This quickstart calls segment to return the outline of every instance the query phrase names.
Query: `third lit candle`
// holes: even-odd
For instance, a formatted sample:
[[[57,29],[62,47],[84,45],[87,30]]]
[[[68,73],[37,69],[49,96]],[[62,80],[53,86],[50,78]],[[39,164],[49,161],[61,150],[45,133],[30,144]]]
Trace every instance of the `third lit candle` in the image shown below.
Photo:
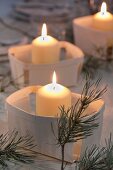
[[[113,15],[107,11],[107,6],[105,2],[103,2],[101,7],[101,11],[94,15],[93,18],[93,27],[100,30],[105,31],[113,31]]]
[[[41,36],[38,37],[32,41],[32,63],[35,64],[49,64],[58,62],[60,55],[60,48],[59,41],[54,38],[51,36],[47,35],[47,29],[46,24],[43,24],[42,31],[42,32]]]

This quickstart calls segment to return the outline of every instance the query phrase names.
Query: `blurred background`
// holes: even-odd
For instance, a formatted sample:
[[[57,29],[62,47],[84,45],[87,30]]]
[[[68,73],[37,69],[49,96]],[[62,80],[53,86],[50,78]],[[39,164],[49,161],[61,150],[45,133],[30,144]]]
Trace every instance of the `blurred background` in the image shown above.
[[[28,38],[32,38],[35,37],[40,34],[41,27],[43,22],[47,22],[46,23],[48,27],[48,33],[57,38],[60,40],[67,40],[71,42],[73,42],[72,28],[72,22],[73,18],[87,15],[96,13],[98,11],[103,0],[58,0],[53,2],[53,0],[42,0],[44,1],[38,0],[7,0],[0,0],[0,17],[3,17],[8,18],[8,20],[12,26],[17,26],[20,30],[21,34],[23,30],[31,35],[33,35],[32,36]],[[113,12],[113,5],[112,0],[105,0],[107,3],[109,11]]]

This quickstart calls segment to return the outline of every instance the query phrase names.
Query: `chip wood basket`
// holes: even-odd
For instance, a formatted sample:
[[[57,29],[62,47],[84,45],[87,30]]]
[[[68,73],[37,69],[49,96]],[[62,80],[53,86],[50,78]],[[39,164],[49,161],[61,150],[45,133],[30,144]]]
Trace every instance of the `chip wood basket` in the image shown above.
[[[9,50],[9,57],[11,69],[12,77],[15,82],[15,83],[22,84],[37,85],[37,84],[41,85],[45,85],[49,83],[50,83],[53,72],[55,70],[57,74],[58,80],[59,83],[65,86],[75,86],[77,82],[79,74],[80,74],[81,68],[83,64],[84,59],[84,55],[81,49],[74,45],[70,43],[63,41],[60,42],[61,52],[60,61],[56,62],[58,63],[50,64],[32,64],[31,59],[31,50],[32,46],[30,45],[19,46],[11,47]]]
[[[98,57],[100,57],[101,53],[100,55],[97,51],[97,48],[103,48],[103,50],[109,46],[110,44],[113,45],[113,32],[108,31],[104,31],[98,30],[94,28],[93,28],[92,24],[93,26],[93,16],[84,16],[86,17],[81,17],[73,20],[73,28],[75,43],[78,47],[82,49],[84,53]]]
[[[36,115],[35,108],[35,103],[36,91],[37,91],[39,87],[35,86],[30,86],[25,88],[24,88],[10,95],[6,100],[6,107],[8,114],[8,122],[9,130],[11,131],[15,129],[22,135],[24,135],[27,133],[31,134],[34,138],[38,147],[34,150],[36,151],[43,154],[51,156],[55,158],[61,158],[61,153],[60,148],[56,145],[56,141],[55,137],[52,132],[51,125],[52,122],[55,132],[57,137],[57,125],[56,123],[58,118],[56,117],[52,117],[42,116]],[[89,147],[94,144],[95,144],[99,145],[101,136],[101,133],[103,121],[104,101],[102,100],[98,100],[89,105],[89,106],[86,111],[89,117],[91,114],[100,113],[98,117],[98,121],[99,125],[98,128],[93,131],[93,135],[84,140],[80,140],[82,141],[75,143],[66,145],[65,156],[65,160],[71,162],[80,156],[80,153],[83,153],[85,148],[88,146]],[[80,94],[72,93],[72,104],[73,104],[77,101],[80,96]]]

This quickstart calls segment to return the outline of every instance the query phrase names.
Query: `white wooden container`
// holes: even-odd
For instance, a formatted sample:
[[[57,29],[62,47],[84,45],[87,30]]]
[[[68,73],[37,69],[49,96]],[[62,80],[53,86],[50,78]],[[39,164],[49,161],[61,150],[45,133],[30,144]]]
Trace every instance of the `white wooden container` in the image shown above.
[[[92,26],[93,20],[93,16],[84,16],[86,17],[81,17],[73,20],[73,28],[74,34],[75,44],[80,48],[86,53],[94,56],[99,57],[99,55],[96,50],[98,48],[103,48],[103,50],[112,42],[113,44],[113,32],[108,31],[104,31],[98,30],[92,27],[94,26]],[[103,52],[104,54],[104,51]]]
[[[51,123],[52,123],[55,130],[57,136],[57,128],[56,123],[57,117],[48,117],[40,116],[36,115],[35,110],[35,98],[37,86],[29,86],[10,95],[6,100],[6,107],[8,114],[8,122],[9,130],[11,131],[15,129],[19,131],[21,135],[25,135],[27,133],[31,134],[34,138],[38,146],[37,152],[39,152],[57,158],[61,158],[61,154],[60,149],[57,145],[56,147],[56,141],[55,137],[52,132],[51,127]],[[99,145],[101,136],[101,131],[103,122],[103,118],[104,104],[103,100],[99,100],[99,101],[94,102],[87,108],[86,113],[87,113],[89,117],[91,114],[95,114],[96,112],[100,112],[98,119],[99,127],[93,131],[93,135],[82,141],[78,142],[74,144],[68,144],[66,145],[65,156],[65,160],[69,161],[73,161],[77,157],[79,156],[81,152],[83,152],[86,147],[95,144]],[[72,104],[76,103],[77,99],[81,96],[80,95],[75,93],[72,93]]]
[[[76,83],[84,60],[84,55],[82,51],[77,47],[74,45],[67,42],[65,42],[61,41],[60,44],[61,48],[65,49],[65,54],[61,54],[61,58],[60,61],[54,64],[32,64],[31,59],[31,45],[19,46],[10,48],[9,51],[9,58],[11,67],[12,77],[15,82],[20,84],[24,84],[26,83],[31,85],[35,85],[40,84],[38,85],[43,85],[47,84],[51,82],[51,78],[54,70],[56,71],[59,83],[66,86],[75,86]]]

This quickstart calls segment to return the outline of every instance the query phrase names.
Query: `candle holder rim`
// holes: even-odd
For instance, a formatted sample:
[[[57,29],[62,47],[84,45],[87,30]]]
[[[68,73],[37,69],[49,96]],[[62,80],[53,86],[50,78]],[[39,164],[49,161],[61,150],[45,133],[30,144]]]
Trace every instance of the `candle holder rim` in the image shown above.
[[[32,113],[28,111],[26,111],[23,109],[17,106],[12,104],[11,101],[12,97],[16,95],[25,90],[29,91],[25,97],[26,97],[30,94],[35,93],[37,93],[33,91],[34,88],[38,88],[37,89],[41,87],[39,86],[30,86],[26,87],[17,91],[13,93],[9,96],[6,98],[6,106],[8,105],[16,109],[21,111],[26,114],[26,113],[30,116],[34,116],[34,118],[38,117],[36,118],[42,118],[42,117],[50,119],[50,118],[53,119],[58,119],[57,115],[56,117],[50,116],[46,116],[36,115],[35,111],[34,114],[30,114]],[[104,100],[100,99],[99,100],[101,103],[101,107],[97,110],[99,111],[94,111],[94,112],[86,116],[89,117],[96,114],[96,113],[101,111],[101,110],[105,108],[105,104]],[[78,93],[71,92],[72,98],[73,101],[75,99],[75,95],[77,99],[78,98],[82,95]],[[18,100],[22,99],[24,96],[19,99]],[[99,101],[94,101],[97,102]]]
[[[32,66],[30,67],[35,66],[33,67],[37,66],[35,67],[39,66],[40,67],[45,66],[43,67],[48,66],[58,65],[59,67],[59,64],[69,64],[70,61],[70,64],[74,62],[74,61],[76,62],[78,60],[84,60],[84,54],[82,50],[78,47],[73,44],[72,44],[69,42],[63,41],[59,41],[59,43],[61,47],[61,48],[65,48],[67,52],[69,52],[71,57],[69,58],[70,57],[61,60],[55,63],[45,64],[47,63],[41,64],[34,64],[30,61],[31,62],[26,62],[16,57],[15,52],[14,52],[17,48],[19,52],[19,47],[20,49],[23,48],[27,48],[25,49],[29,50],[29,54],[31,57],[31,49],[32,45],[30,44],[15,46],[9,48],[8,53],[9,58],[12,57],[14,58],[12,59],[22,64],[28,66]],[[73,47],[73,51],[69,51],[69,48],[67,48],[67,45],[71,47],[72,49]],[[77,55],[73,55],[72,53],[76,53],[75,54],[77,53]],[[21,54],[23,53],[21,52],[20,52]]]
[[[87,15],[89,16],[77,17],[79,18],[74,18],[72,22],[73,22],[73,25],[76,25],[80,27],[86,29],[84,30],[89,30],[94,31],[98,33],[103,33],[103,34],[107,33],[105,34],[109,33],[113,34],[113,32],[111,31],[106,31],[97,29],[92,27],[93,17],[93,15]],[[91,23],[88,25],[89,24],[82,25],[84,24],[80,24],[82,23],[77,21],[79,21],[86,20],[87,18],[87,23]]]

